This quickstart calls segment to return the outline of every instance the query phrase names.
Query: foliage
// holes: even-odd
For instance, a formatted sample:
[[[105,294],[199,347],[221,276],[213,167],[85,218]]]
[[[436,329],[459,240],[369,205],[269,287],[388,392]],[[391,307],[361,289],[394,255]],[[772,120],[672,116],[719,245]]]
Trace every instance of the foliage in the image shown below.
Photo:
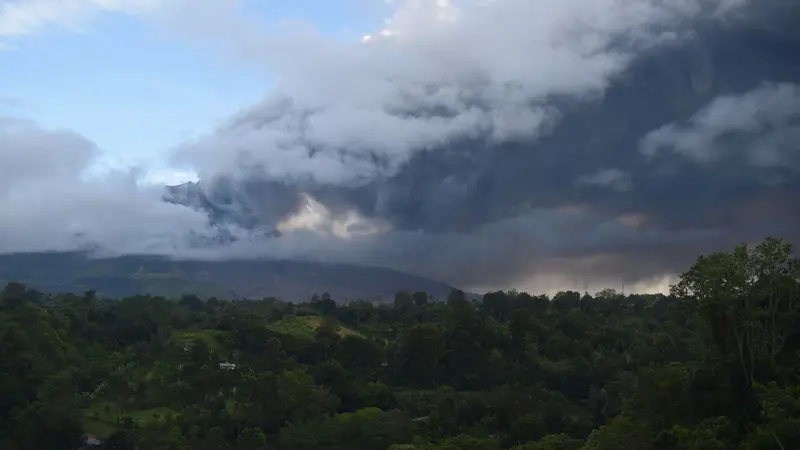
[[[436,299],[424,292],[399,292],[391,305],[356,301],[338,305],[327,293],[297,305],[272,298],[261,300],[202,300],[193,296],[171,299],[141,295],[115,300],[99,300],[95,293],[47,295],[17,283],[8,283],[0,296],[0,448],[78,449],[88,434],[97,435],[106,449],[411,450],[654,450],[781,449],[800,448],[800,334],[800,264],[784,241],[769,238],[759,245],[700,257],[668,295],[622,295],[608,288],[593,296],[565,290],[551,298],[515,292],[488,292],[481,301],[469,301],[463,292],[454,291],[445,299]]]

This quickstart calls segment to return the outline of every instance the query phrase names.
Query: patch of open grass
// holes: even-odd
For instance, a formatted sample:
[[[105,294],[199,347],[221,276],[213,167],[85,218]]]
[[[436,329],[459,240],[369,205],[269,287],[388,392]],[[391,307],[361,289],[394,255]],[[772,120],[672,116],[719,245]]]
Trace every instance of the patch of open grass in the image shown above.
[[[83,420],[84,432],[87,434],[92,434],[101,438],[107,438],[117,430],[120,428],[112,423],[110,423],[105,421],[88,418]]]
[[[292,335],[297,337],[310,339],[313,338],[314,329],[310,324],[306,317],[294,316],[286,316],[280,320],[269,324],[268,326],[275,331],[281,333]]]
[[[315,330],[322,324],[322,318],[316,317],[305,317],[310,327]],[[340,326],[339,334],[342,336],[351,335],[356,335],[360,336],[361,334],[358,332],[349,328],[342,326]]]
[[[125,411],[122,417],[130,417],[137,425],[142,426],[151,423],[161,421],[167,416],[174,413],[174,411],[166,407],[158,407],[150,409]]]
[[[226,331],[210,329],[203,330],[189,331],[181,333],[180,338],[183,340],[184,344],[191,346],[194,342],[203,341],[211,351],[218,352],[223,349],[223,343],[229,333]]]
[[[106,402],[95,402],[89,408],[84,411],[84,429],[87,434],[93,434],[99,437],[107,437],[121,427],[117,422],[117,411],[113,404]],[[157,408],[124,410],[119,413],[120,418],[130,417],[137,426],[142,426],[163,420],[167,416],[174,413],[170,408],[164,407],[155,407]]]
[[[316,316],[286,316],[280,320],[267,325],[276,332],[287,334],[302,338],[310,339],[314,337],[314,332],[321,324],[324,318]],[[339,333],[341,336],[350,335],[361,335],[360,333],[347,327],[341,326]]]

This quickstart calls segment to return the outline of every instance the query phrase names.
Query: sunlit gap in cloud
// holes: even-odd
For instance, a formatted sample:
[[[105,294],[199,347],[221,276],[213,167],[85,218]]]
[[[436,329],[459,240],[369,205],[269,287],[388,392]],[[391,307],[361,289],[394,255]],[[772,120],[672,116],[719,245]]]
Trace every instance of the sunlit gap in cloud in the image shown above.
[[[453,4],[452,0],[436,0],[432,1],[418,0],[409,0],[402,3],[403,7],[395,10],[395,14],[389,18],[385,20],[385,28],[375,33],[362,36],[362,43],[372,42],[378,39],[401,35],[419,25],[420,19],[430,23],[442,25],[455,22],[460,17],[460,10]],[[391,4],[396,2],[392,0],[386,0]]]
[[[349,211],[345,214],[340,216],[334,216],[327,207],[306,193],[302,193],[299,208],[292,214],[279,222],[275,227],[283,234],[290,234],[295,231],[302,230],[311,231],[322,234],[328,234],[345,239],[354,237],[375,235],[389,230],[388,224],[366,218],[354,211]]]
[[[167,168],[157,169],[149,169],[141,179],[141,184],[154,185],[163,185],[170,186],[183,184],[189,182],[198,182],[199,178],[198,174],[192,170],[188,169]]]
[[[81,174],[80,178],[85,181],[100,181],[104,179],[122,177],[134,181],[137,186],[149,188],[183,184],[189,182],[199,182],[199,175],[192,169],[148,162],[131,160],[109,152],[103,152],[93,158]]]

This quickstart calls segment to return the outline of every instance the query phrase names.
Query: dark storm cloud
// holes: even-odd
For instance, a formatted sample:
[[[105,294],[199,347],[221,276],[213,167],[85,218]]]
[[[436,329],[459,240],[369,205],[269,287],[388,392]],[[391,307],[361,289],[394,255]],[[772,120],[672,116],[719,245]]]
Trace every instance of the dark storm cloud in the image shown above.
[[[294,66],[283,61],[288,79],[282,91],[236,117],[225,128],[181,152],[203,172],[241,174],[244,167],[261,183],[289,186],[282,214],[296,208],[302,191],[324,204],[329,222],[350,211],[387,225],[389,231],[370,236],[296,238],[291,235],[242,252],[380,264],[437,276],[461,285],[497,286],[529,279],[548,289],[549,279],[590,284],[622,280],[632,283],[678,272],[698,254],[775,233],[796,237],[800,214],[790,206],[800,204],[797,137],[800,48],[789,17],[799,18],[797,8],[785,2],[597,2],[580,12],[572,2],[536,2],[508,1],[449,10],[453,22],[433,23],[411,6],[398,14],[397,42],[388,37],[357,49],[330,47],[326,58],[313,54]]]
[[[515,0],[444,2],[410,0],[399,3],[386,31],[358,44],[338,43],[302,30],[259,40],[247,38],[246,53],[270,69],[279,84],[262,101],[236,115],[216,131],[179,147],[174,161],[197,168],[202,182],[173,191],[174,201],[204,208],[215,220],[255,231],[223,246],[178,249],[180,257],[264,257],[313,259],[390,266],[469,287],[518,287],[545,290],[568,287],[596,289],[622,282],[644,288],[682,270],[697,254],[774,234],[797,238],[800,210],[797,136],[800,71],[797,6],[776,0],[649,0],[543,1]],[[281,231],[281,238],[264,238],[263,228]]]

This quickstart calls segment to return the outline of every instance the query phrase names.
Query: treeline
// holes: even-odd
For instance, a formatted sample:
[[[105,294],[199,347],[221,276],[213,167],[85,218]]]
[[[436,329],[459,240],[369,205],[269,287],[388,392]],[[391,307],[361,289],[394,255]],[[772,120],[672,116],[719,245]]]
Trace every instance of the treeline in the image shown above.
[[[768,239],[758,246],[700,257],[668,295],[621,295],[610,288],[594,295],[569,291],[551,297],[512,292],[490,292],[480,301],[468,301],[463,292],[453,291],[447,299],[434,299],[423,292],[398,292],[392,305],[356,301],[338,304],[326,294],[296,305],[273,298],[256,301],[229,301],[186,296],[178,300],[144,296],[115,300],[99,299],[95,293],[48,295],[12,282],[0,293],[0,448],[59,449],[89,448],[86,435],[96,435],[104,449],[290,450],[618,450],[800,449],[800,262],[782,240]]]

